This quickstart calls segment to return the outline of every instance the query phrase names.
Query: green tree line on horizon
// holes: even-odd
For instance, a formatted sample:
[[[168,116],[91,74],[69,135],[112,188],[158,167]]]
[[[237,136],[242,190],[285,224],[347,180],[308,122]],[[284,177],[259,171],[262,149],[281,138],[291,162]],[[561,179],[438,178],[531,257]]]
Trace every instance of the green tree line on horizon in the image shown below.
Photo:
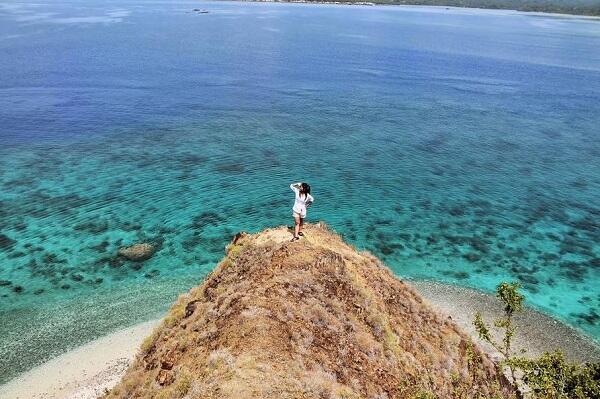
[[[579,15],[600,16],[600,0],[339,0],[337,1],[360,2],[366,1],[378,4],[405,5],[451,6],[456,7],[515,10],[520,11],[570,14]],[[320,2],[324,0],[306,0],[310,1]]]

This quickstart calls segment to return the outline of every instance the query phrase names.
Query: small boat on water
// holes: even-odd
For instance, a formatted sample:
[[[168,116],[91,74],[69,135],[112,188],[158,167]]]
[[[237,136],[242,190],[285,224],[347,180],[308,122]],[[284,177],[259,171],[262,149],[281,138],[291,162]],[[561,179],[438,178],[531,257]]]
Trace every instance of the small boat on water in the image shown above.
[[[208,10],[195,8],[191,11],[193,11],[200,14],[208,14],[209,12]]]

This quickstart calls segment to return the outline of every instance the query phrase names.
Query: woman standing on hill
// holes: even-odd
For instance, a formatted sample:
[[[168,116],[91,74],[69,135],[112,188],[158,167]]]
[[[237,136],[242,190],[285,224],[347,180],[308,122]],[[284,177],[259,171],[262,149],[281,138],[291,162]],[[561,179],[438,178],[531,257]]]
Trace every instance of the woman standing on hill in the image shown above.
[[[304,219],[306,216],[306,209],[314,202],[314,198],[310,194],[310,187],[307,183],[303,182],[301,183],[294,183],[289,186],[295,192],[295,202],[292,210],[295,223],[294,236],[291,240],[292,242],[297,240],[303,235],[302,230]]]

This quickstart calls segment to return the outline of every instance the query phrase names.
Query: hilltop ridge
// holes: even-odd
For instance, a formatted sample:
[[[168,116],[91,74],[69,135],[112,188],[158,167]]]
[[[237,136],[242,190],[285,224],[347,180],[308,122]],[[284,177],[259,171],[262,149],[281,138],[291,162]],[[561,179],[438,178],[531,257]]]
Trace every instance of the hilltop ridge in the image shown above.
[[[108,398],[412,398],[435,396],[439,398],[507,398],[513,395],[512,389],[485,353],[447,317],[436,312],[406,283],[398,279],[373,255],[356,250],[323,224],[305,226],[305,238],[290,244],[290,234],[286,227],[272,228],[256,234],[239,233],[227,248],[225,257],[203,283],[180,297],[157,329],[143,343],[140,352],[120,383],[104,396]]]

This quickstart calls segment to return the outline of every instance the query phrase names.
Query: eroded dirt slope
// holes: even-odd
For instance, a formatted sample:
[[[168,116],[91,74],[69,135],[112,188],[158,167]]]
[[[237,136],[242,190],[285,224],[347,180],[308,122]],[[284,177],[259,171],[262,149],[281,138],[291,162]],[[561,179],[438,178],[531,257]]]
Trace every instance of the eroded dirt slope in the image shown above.
[[[480,398],[511,397],[511,392],[491,362],[453,322],[430,308],[410,286],[396,278],[378,259],[366,252],[359,253],[322,223],[305,227],[305,238],[293,243],[288,242],[291,236],[286,227],[275,228],[251,235],[239,234],[229,246],[225,258],[200,286],[180,297],[160,326],[144,343],[136,360],[120,383],[106,397],[112,398],[429,398],[431,393],[439,398]]]

